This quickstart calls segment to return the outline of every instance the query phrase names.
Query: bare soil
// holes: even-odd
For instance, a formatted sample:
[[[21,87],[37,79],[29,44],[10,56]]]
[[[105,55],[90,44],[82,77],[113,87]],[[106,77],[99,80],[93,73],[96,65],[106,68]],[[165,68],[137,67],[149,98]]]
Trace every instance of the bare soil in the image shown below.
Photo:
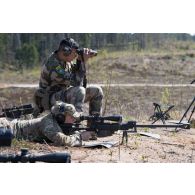
[[[1,153],[13,153],[11,154],[19,153],[20,148],[29,148],[30,152],[35,154],[39,153],[43,154],[44,153],[56,152],[60,151],[67,152],[71,154],[71,159],[73,163],[84,163],[88,162],[95,163],[115,163],[120,162],[143,163],[147,162],[152,163],[191,163],[195,162],[195,129],[180,131],[176,133],[167,131],[166,129],[163,130],[157,129],[152,131],[160,135],[160,140],[157,140],[150,137],[142,136],[134,134],[129,134],[127,144],[119,145],[109,148],[100,147],[96,148],[86,148],[60,147],[56,147],[51,144],[43,144],[24,141],[17,143],[12,144],[12,147],[0,148]],[[109,137],[100,138],[99,137],[97,141],[93,141],[95,143],[105,141],[121,141],[121,135],[115,134]],[[85,144],[89,144],[86,141]]]

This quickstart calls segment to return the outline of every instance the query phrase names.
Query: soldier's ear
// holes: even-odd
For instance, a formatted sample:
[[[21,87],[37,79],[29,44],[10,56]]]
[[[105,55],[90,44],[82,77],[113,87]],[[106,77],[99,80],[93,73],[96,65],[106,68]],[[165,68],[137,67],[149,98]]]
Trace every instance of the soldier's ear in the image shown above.
[[[60,124],[63,124],[65,122],[65,118],[64,114],[59,114],[55,116],[56,121]]]

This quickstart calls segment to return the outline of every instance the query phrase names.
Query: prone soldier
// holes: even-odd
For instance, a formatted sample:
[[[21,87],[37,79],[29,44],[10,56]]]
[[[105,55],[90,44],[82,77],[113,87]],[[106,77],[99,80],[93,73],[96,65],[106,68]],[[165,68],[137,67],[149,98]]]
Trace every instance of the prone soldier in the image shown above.
[[[59,122],[64,122],[71,123],[77,120],[79,120],[81,113],[77,112],[74,106],[73,105],[61,102],[56,102],[56,104],[51,108],[51,112],[41,117],[36,118],[27,120],[15,119],[4,118],[0,118],[0,127],[3,127],[10,130],[11,129],[13,136],[17,138],[21,138],[25,139],[34,138],[45,139],[50,141],[54,143],[55,145],[60,146],[81,146],[82,144],[82,140],[81,136],[79,132],[75,132],[74,134],[70,135],[65,135],[59,125]]]

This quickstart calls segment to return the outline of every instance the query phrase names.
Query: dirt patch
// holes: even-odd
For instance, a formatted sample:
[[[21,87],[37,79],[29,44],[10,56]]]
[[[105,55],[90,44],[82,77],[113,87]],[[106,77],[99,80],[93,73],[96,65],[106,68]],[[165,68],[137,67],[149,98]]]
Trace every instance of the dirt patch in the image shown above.
[[[56,147],[51,144],[45,144],[33,143],[24,141],[19,144],[21,145],[14,145],[10,148],[0,148],[1,153],[15,153],[19,152],[21,147],[28,147],[30,152],[35,154],[40,153],[45,153],[56,152],[60,151],[67,152],[71,154],[71,158],[73,163],[88,163],[86,162],[95,163],[116,163],[120,162],[143,163],[168,163],[191,163],[195,162],[195,129],[188,130],[177,132],[179,133],[168,132],[164,130],[157,129],[149,132],[157,133],[161,136],[160,140],[156,140],[149,137],[142,136],[129,134],[129,140],[127,144],[115,146],[111,148],[91,148],[93,149],[86,148]],[[104,141],[121,141],[121,135],[115,134],[113,136],[102,138],[98,138],[97,142]]]

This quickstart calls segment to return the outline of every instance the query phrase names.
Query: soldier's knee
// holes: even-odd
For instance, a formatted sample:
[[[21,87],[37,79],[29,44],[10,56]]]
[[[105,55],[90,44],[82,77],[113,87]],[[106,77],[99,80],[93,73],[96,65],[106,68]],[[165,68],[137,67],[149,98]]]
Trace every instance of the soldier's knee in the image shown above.
[[[86,91],[84,87],[79,87],[79,90],[81,94],[85,96]]]
[[[99,99],[103,99],[104,96],[103,91],[101,87],[97,86],[97,90],[96,88],[97,92],[97,97],[99,97]]]
[[[102,88],[98,86],[91,86],[86,89],[86,93],[85,102],[91,101],[102,100],[104,95],[103,92]]]
[[[86,92],[84,87],[77,87],[76,94],[77,99],[83,99],[84,100]]]

